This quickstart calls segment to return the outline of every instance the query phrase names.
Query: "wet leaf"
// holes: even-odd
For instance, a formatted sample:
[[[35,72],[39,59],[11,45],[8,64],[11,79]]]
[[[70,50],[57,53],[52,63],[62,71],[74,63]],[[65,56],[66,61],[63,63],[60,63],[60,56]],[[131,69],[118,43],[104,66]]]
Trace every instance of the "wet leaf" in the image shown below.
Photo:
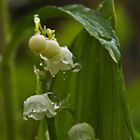
[[[124,81],[122,71],[120,67],[115,63],[114,63],[105,49],[105,48],[101,47],[99,42],[91,37],[87,32],[83,31],[75,39],[72,45],[71,49],[73,53],[77,55],[77,58],[82,66],[81,70],[77,73],[68,73],[65,81],[63,81],[61,74],[57,75],[53,85],[52,84],[53,92],[57,92],[59,97],[64,98],[67,94],[71,94],[71,99],[70,106],[72,110],[74,110],[78,122],[82,122],[85,121],[93,127],[98,138],[102,140],[131,140],[131,135],[129,131],[129,126],[127,125],[127,121],[125,121],[125,116],[129,114],[127,114],[127,104],[125,98]],[[70,119],[70,114],[59,114],[57,118],[57,125],[58,135],[59,139],[64,139],[67,137],[63,134],[66,133],[75,120]],[[64,122],[67,122],[67,126],[60,125]]]
[[[116,35],[109,21],[102,16],[98,11],[95,11],[84,6],[80,5],[69,5],[71,6],[60,7],[50,6],[44,7],[35,12],[40,15],[41,20],[47,20],[45,19],[61,16],[74,18],[73,19],[76,21],[93,37],[97,39],[101,44],[101,46],[105,48],[109,53],[112,59],[117,63],[119,62],[121,56],[120,54],[119,47],[119,43]],[[25,18],[24,21],[25,25],[22,25],[23,20],[22,20],[18,23],[17,27],[28,29],[32,27],[33,25],[31,21],[32,21],[33,15],[29,15],[31,16]],[[16,31],[16,37],[18,33]],[[20,33],[19,31],[19,35],[20,37]],[[13,37],[14,39],[14,34]]]

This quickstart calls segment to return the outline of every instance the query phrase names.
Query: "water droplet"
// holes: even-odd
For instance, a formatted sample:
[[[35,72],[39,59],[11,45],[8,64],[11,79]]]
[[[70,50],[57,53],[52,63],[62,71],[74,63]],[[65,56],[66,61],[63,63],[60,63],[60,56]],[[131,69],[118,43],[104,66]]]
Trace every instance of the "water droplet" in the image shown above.
[[[54,105],[54,108],[55,110],[60,108],[61,104],[60,102],[52,104]]]
[[[44,63],[40,63],[40,66],[44,65],[42,64]]]
[[[72,61],[72,57],[73,55],[72,54],[67,47],[61,47],[62,61],[64,64],[68,64]]]
[[[99,8],[102,8],[103,6],[103,4],[101,4],[100,3]]]
[[[75,72],[79,72],[81,68],[81,65],[79,63],[75,63],[72,67],[72,71]]]
[[[23,118],[23,120],[27,121],[28,119],[27,115],[24,115]]]
[[[34,113],[38,112],[34,109],[32,109],[32,112]]]
[[[41,54],[40,55],[41,59],[45,60],[49,60]]]
[[[57,96],[53,94],[50,94],[48,95],[50,99],[51,100],[54,107],[54,110],[59,109],[61,105],[61,101]]]

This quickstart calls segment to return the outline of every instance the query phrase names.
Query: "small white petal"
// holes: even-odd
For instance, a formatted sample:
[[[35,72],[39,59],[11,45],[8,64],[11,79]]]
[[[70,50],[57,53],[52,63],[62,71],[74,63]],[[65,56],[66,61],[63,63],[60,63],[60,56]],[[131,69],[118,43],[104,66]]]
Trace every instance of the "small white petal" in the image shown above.
[[[51,75],[54,76],[61,70],[61,71],[65,71],[68,70],[73,69],[74,72],[78,72],[79,70],[78,66],[77,68],[77,62],[75,65],[73,62],[73,55],[67,47],[61,47],[60,52],[61,53],[57,53],[59,54],[51,58],[43,57],[45,56],[41,55],[39,56],[44,60],[46,65],[45,69],[50,71]]]
[[[68,64],[72,62],[72,57],[73,55],[72,54],[67,47],[61,47],[61,55],[62,61],[64,64]]]

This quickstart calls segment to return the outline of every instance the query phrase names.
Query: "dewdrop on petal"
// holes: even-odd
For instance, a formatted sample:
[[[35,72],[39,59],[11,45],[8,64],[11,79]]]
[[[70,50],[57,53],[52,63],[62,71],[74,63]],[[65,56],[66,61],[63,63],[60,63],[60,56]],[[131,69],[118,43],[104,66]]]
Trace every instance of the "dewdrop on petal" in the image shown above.
[[[72,62],[72,58],[73,56],[69,49],[66,47],[61,47],[61,58],[63,63],[66,64],[70,64]]]
[[[53,76],[56,75],[60,70],[63,71],[70,70],[74,65],[73,61],[72,57],[73,59],[73,55],[67,47],[60,47],[60,51],[59,54],[49,59],[41,55],[40,54],[41,58],[45,61],[46,66],[46,70],[49,70],[52,76],[53,74]]]
[[[32,36],[29,41],[29,46],[32,51],[33,52],[39,55],[44,61],[44,70],[49,71],[50,71],[51,75],[54,76],[60,71],[73,70],[71,71],[78,72],[80,68],[78,64],[73,62],[73,55],[69,49],[66,46],[62,47],[60,46],[55,37],[55,30],[52,30],[48,28],[46,30],[46,26],[44,26],[44,28],[41,26],[39,16],[37,15],[34,16],[35,28],[35,35]]]

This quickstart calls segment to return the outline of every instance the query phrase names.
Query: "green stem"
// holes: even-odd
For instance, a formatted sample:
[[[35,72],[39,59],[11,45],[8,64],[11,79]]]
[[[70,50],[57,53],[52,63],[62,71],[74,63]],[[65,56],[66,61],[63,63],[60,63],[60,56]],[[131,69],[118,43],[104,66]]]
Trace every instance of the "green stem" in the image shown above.
[[[47,118],[48,130],[50,138],[50,140],[57,140],[56,130],[55,125],[55,118]]]
[[[38,94],[38,96],[41,92],[40,83],[40,78],[38,74],[36,78],[37,79],[37,83],[36,94]]]
[[[41,93],[41,86],[40,77],[40,73],[39,69],[37,69],[34,65],[34,73],[36,77],[36,95],[42,94]]]
[[[2,84],[4,100],[5,114],[6,124],[7,140],[16,140],[17,138],[17,137],[16,130],[17,132],[16,126],[17,128],[16,121],[17,108],[16,100],[14,84],[13,73],[13,62],[11,61],[7,62],[3,61],[2,66]]]
[[[46,140],[46,128],[47,128],[46,124],[46,120],[44,119],[39,122],[38,132],[37,136],[38,140]]]
[[[48,129],[50,140],[57,140],[56,130],[55,123],[55,118],[46,118],[47,120]],[[44,79],[43,78],[41,82],[42,86],[42,92],[44,93],[48,91],[47,84],[47,78]]]
[[[1,46],[0,48],[0,52],[3,56],[2,67],[2,74],[1,72],[2,78],[2,86],[4,103],[6,126],[6,132],[7,140],[17,140],[16,127],[17,127],[16,122],[16,116],[17,112],[16,106],[17,108],[16,100],[14,82],[14,74],[13,76],[14,70],[14,62],[11,54],[7,54],[7,52],[6,50],[12,46],[9,46],[8,43],[8,11],[7,0],[0,0],[0,37]]]
[[[7,12],[8,14],[7,10],[8,12],[7,7],[7,0],[1,0],[0,3],[0,43],[1,41],[0,45],[1,43],[0,52],[2,54],[7,45],[8,37],[8,32],[7,34],[8,28],[8,22],[7,18],[8,20],[7,15],[8,15]]]

